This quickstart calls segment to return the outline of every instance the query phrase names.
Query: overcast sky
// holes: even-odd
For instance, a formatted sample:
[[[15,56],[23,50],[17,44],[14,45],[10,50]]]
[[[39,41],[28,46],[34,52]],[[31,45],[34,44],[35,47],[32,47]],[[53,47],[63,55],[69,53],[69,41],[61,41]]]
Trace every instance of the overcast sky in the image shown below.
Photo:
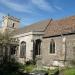
[[[39,21],[42,20],[53,18],[54,19],[59,19],[67,16],[71,16],[75,15],[75,0],[0,0],[0,20],[2,20],[2,16],[9,14],[12,16],[15,16],[21,20],[21,27],[23,27],[23,26],[31,24]]]

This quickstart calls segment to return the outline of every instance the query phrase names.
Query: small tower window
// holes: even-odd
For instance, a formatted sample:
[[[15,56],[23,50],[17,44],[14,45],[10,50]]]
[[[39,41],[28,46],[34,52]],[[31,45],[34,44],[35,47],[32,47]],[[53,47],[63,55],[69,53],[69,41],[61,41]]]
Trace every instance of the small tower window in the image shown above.
[[[13,23],[12,27],[14,27],[15,23]]]

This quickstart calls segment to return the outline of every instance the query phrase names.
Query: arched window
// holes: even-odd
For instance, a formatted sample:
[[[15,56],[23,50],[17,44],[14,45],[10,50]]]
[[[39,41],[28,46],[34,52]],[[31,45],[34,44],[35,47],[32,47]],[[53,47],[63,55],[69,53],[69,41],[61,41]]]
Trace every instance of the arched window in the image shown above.
[[[20,50],[20,57],[23,58],[25,57],[26,53],[26,42],[22,41],[21,43]]]
[[[55,53],[55,43],[53,39],[51,39],[50,44],[50,53]]]

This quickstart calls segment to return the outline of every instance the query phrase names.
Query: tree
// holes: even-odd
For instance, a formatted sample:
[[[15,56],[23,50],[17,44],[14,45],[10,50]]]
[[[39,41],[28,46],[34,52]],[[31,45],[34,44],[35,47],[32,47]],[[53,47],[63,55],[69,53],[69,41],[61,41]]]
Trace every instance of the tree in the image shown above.
[[[0,33],[0,60],[1,58],[0,65],[0,75],[20,75],[20,73],[22,73],[20,69],[24,68],[23,67],[23,65],[17,62],[16,61],[14,58],[11,58],[11,54],[10,51],[11,53],[11,48],[10,47],[16,43],[16,47],[18,43],[18,40],[17,42],[15,37],[14,39],[12,35],[11,36],[12,32],[11,34],[7,31],[3,33]]]
[[[18,44],[18,41],[16,41],[16,38],[13,38],[12,33],[13,32],[9,33],[8,31],[4,31],[6,32],[0,33],[0,58],[4,59],[4,60],[8,58],[9,59],[11,55],[11,45],[12,47],[15,43],[15,48]]]

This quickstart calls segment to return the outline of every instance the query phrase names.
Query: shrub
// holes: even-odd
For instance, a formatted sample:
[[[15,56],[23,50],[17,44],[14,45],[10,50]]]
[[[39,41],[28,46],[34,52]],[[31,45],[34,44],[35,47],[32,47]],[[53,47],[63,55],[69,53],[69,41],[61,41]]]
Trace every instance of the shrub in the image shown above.
[[[0,75],[20,75],[19,72],[23,72],[19,69],[22,69],[23,65],[17,62],[13,59],[12,58],[9,62],[7,59],[5,63],[4,61],[6,60],[2,61],[4,62],[0,64]]]
[[[26,65],[32,65],[30,64],[34,65],[37,63],[33,60],[30,60],[26,62]]]

